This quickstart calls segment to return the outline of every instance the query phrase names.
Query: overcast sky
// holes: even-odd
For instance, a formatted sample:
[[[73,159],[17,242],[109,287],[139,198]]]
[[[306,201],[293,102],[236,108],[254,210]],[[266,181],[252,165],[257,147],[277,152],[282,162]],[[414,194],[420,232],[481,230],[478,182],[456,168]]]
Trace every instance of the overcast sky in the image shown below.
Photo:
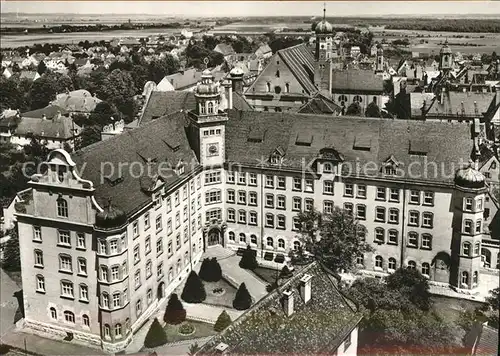
[[[262,2],[240,1],[124,1],[9,1],[1,0],[1,12],[46,13],[108,14],[149,14],[183,16],[264,16],[269,15],[278,16],[309,15],[322,15],[323,1],[312,2],[304,1],[268,1]],[[385,1],[340,1],[340,2],[326,2],[328,16],[419,14],[435,15],[474,14],[500,14],[500,1]]]

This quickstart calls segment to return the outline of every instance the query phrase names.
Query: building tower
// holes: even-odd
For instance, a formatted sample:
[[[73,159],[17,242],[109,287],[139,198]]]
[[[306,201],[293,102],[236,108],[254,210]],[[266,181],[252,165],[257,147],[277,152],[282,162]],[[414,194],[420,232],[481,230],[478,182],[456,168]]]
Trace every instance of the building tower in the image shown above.
[[[196,110],[190,113],[191,124],[190,135],[190,139],[195,148],[196,153],[201,165],[206,166],[218,167],[222,165],[224,161],[224,151],[225,123],[227,120],[227,114],[219,110],[220,98],[219,84],[214,82],[214,77],[207,68],[202,74],[201,81],[195,90],[196,106]]]
[[[316,87],[320,90],[329,90],[328,85],[322,84],[323,83],[328,83],[331,71],[330,64],[330,60],[334,46],[333,37],[333,27],[326,19],[326,8],[324,8],[323,20],[318,23],[315,28],[316,39],[315,58],[315,63],[314,82]]]
[[[477,170],[477,164],[471,162],[469,166],[458,170],[455,175],[454,206],[455,214],[454,214],[451,256],[451,264],[452,268],[450,278],[450,283],[460,289],[475,289],[479,284],[479,273],[481,266],[481,245],[483,226],[483,221],[485,194],[487,190],[485,183],[485,178],[483,174]]]
[[[440,57],[439,70],[447,72],[448,71],[452,69],[453,59],[453,55],[451,49],[448,45],[448,41],[445,41],[445,45],[441,48],[440,53]]]
[[[382,47],[380,47],[377,49],[376,60],[376,65],[375,72],[378,73],[382,73],[384,70],[384,62],[383,51]]]

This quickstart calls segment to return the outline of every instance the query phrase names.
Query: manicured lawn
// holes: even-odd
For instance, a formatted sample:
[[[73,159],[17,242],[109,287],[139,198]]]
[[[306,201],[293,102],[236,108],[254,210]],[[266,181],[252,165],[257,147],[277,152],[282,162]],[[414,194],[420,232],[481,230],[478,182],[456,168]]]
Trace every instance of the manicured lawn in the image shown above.
[[[207,296],[204,303],[217,305],[224,306],[232,308],[232,303],[236,294],[237,289],[230,284],[226,280],[222,279],[216,282],[203,282],[205,287],[206,294]],[[213,290],[218,288],[223,288],[225,292],[223,295],[214,295]]]
[[[195,331],[193,334],[185,336],[180,334],[177,329],[183,324],[175,325],[166,325],[164,328],[167,334],[168,343],[205,337],[212,336],[218,333],[213,330],[213,325],[206,323],[200,322],[198,321],[188,320],[188,322],[195,327]]]
[[[257,277],[267,283],[271,284],[275,282],[276,281],[276,277],[279,276],[280,271],[262,267],[257,267],[253,272]]]
[[[433,305],[433,309],[441,316],[446,320],[450,321],[454,323],[457,322],[461,312],[467,310],[473,310],[477,307],[481,305],[481,303],[472,301],[453,298],[441,296],[432,296]]]

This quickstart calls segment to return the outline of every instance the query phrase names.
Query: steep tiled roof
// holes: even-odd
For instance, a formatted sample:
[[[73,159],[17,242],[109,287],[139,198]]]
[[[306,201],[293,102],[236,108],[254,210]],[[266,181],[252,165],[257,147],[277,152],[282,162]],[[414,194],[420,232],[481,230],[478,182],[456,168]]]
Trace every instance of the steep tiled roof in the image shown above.
[[[164,79],[166,79],[171,83],[175,90],[181,90],[190,87],[195,86],[201,79],[201,71],[197,71],[195,68],[191,68],[184,71],[166,76]]]
[[[234,112],[226,125],[226,159],[230,162],[237,162],[247,165],[259,165],[266,161],[277,146],[283,147],[286,153],[283,168],[301,169],[304,159],[306,163],[316,158],[321,148],[332,147],[343,155],[346,162],[354,168],[358,159],[361,166],[369,161],[379,165],[392,155],[401,163],[406,179],[436,182],[453,182],[453,174],[445,174],[460,169],[459,163],[468,162],[473,146],[470,137],[470,123],[448,123],[428,121],[416,121],[366,118],[343,116],[312,115],[288,113],[258,112]],[[439,169],[430,168],[426,177],[423,172],[427,162],[436,162]],[[410,149],[416,146],[423,146],[427,152],[415,152]],[[370,168],[366,174],[376,176],[382,174]],[[411,176],[408,171],[408,164],[415,162],[411,167]],[[364,144],[357,145],[356,141]],[[256,139],[251,136],[258,135]]]
[[[180,112],[151,122],[134,130],[126,130],[122,134],[86,147],[72,155],[79,169],[85,164],[85,169],[81,172],[84,179],[92,180],[96,191],[96,199],[102,205],[110,198],[114,206],[122,210],[129,215],[139,209],[151,200],[150,195],[143,190],[154,182],[156,178],[147,176],[147,160],[150,159],[154,161],[150,170],[153,173],[160,173],[167,185],[177,181],[179,177],[170,168],[176,166],[181,159],[186,163],[185,168],[186,175],[197,166],[197,159],[190,147],[185,132],[186,116]],[[138,168],[134,171],[127,166],[119,172],[119,164],[137,162],[141,163],[145,173],[142,177],[137,177]],[[103,178],[108,176],[122,178],[121,182],[113,185]],[[106,162],[106,169],[101,173],[101,162]],[[114,173],[110,167],[114,167]]]
[[[77,135],[75,134],[80,131],[80,127],[75,124],[71,118],[65,116],[61,116],[52,120],[28,117],[23,117],[19,123],[16,130],[16,135],[25,136],[31,134],[44,138],[69,139]]]
[[[230,55],[234,54],[235,52],[232,46],[228,44],[223,43],[219,43],[214,49],[214,51],[221,53],[223,56]]]
[[[51,105],[55,105],[60,107],[64,110],[68,112],[73,112],[88,113],[92,112],[95,108],[102,100],[92,96],[88,91],[84,90],[76,90],[68,93],[58,94],[55,100],[51,102]]]
[[[68,112],[61,107],[56,105],[49,104],[49,105],[43,108],[26,112],[21,114],[22,117],[38,118],[42,118],[44,114],[45,115],[47,119],[51,119],[56,116],[57,116],[59,112],[63,115],[67,114]]]
[[[442,94],[438,93],[426,114],[429,116],[433,115],[448,116],[453,116],[482,117],[487,112],[490,105],[495,96],[495,93],[446,92]],[[441,103],[440,100],[441,95],[442,96]]]
[[[382,92],[384,89],[382,76],[376,75],[372,70],[348,69],[343,70],[332,70],[332,90],[340,92],[343,91],[352,91],[361,92],[365,91],[376,92]]]
[[[317,263],[312,263],[294,276],[277,290],[273,292],[259,302],[219,335],[215,336],[206,343],[197,354],[202,355],[210,355],[217,354],[216,346],[221,342],[228,345],[228,354],[235,355],[262,355],[267,354],[308,355],[329,354],[336,350],[347,336],[358,324],[362,317],[354,310],[338,290],[332,276]],[[306,274],[312,276],[311,283],[311,298],[306,305],[300,295],[300,278]],[[282,294],[286,289],[294,292],[294,312],[290,317],[285,314],[282,305]]]
[[[171,113],[177,112],[181,110],[193,110],[196,106],[196,100],[193,92],[175,91],[163,92],[155,91],[152,92],[147,104],[140,122],[140,125],[146,124],[152,120]]]
[[[309,114],[333,114],[337,115],[341,112],[342,108],[330,99],[318,92],[315,96],[301,107],[299,108],[298,113]]]
[[[309,94],[315,93],[317,90],[314,84],[314,58],[312,53],[308,47],[304,44],[300,44],[295,46],[289,47],[278,51],[277,54],[281,57],[283,61],[289,68]]]
[[[196,109],[196,99],[193,92],[176,91],[160,92],[154,91],[156,92],[152,92],[145,109],[139,124],[141,126],[153,120],[162,116],[183,110],[186,111],[191,111]],[[233,107],[238,110],[253,110],[253,109],[240,93],[233,92]]]

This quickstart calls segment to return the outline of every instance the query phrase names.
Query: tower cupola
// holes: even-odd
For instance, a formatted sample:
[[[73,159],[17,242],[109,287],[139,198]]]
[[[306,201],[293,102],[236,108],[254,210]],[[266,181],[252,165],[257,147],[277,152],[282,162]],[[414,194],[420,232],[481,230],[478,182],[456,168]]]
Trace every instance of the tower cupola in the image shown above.
[[[195,91],[195,95],[197,102],[197,114],[201,116],[206,115],[213,115],[218,113],[218,107],[220,103],[220,97],[219,84],[214,82],[214,77],[210,71],[207,69],[202,72],[201,80],[198,84]]]
[[[484,188],[485,184],[485,176],[481,172],[476,169],[471,164],[467,167],[465,167],[456,171],[455,178],[455,184],[461,187],[466,188],[471,188],[475,189],[480,188]]]

